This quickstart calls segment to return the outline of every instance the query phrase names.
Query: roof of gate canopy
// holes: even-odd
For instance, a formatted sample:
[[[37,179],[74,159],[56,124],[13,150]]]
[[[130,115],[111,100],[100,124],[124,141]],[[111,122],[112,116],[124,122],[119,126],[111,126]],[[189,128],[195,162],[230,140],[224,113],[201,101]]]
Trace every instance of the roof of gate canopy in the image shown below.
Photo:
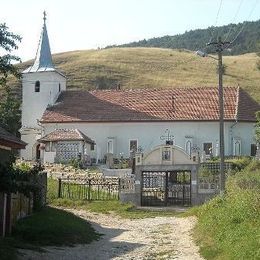
[[[137,89],[115,90],[76,91],[70,91],[62,92],[54,106],[48,107],[40,121],[44,123],[59,122],[91,122],[146,121],[215,121],[219,120],[218,87],[198,87],[196,88],[185,88],[165,89],[161,90],[157,89]],[[239,87],[224,87],[224,120],[244,121],[255,122],[255,112],[260,110],[260,105],[243,90]]]
[[[91,144],[94,144],[95,142],[87,136],[83,134],[80,130],[76,129],[57,129],[52,132],[37,140],[40,142],[45,142],[64,141],[84,141]]]

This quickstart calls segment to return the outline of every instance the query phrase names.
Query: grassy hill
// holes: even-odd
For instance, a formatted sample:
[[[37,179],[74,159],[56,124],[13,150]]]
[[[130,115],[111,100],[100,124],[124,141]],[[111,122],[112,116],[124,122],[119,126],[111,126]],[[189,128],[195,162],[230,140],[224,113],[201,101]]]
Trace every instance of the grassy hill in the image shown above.
[[[121,88],[168,88],[181,87],[204,86],[217,86],[218,82],[218,77],[216,71],[217,62],[210,58],[202,58],[190,51],[153,48],[111,48],[111,49],[76,51],[57,54],[53,56],[54,62],[57,68],[63,72],[68,78],[68,89],[94,89],[115,88],[120,84]],[[226,66],[226,72],[224,76],[224,85],[240,86],[246,90],[258,101],[260,101],[260,57],[254,53],[237,56],[224,56],[223,61]],[[32,61],[18,65],[23,69],[30,65]],[[12,81],[11,84],[19,86]]]

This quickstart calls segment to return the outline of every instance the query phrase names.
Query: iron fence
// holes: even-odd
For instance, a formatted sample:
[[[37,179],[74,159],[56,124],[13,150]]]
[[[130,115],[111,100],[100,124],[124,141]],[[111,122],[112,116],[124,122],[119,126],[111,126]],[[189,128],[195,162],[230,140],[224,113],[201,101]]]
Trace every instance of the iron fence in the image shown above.
[[[58,198],[66,198],[76,200],[86,200],[90,201],[97,200],[119,200],[119,196],[120,178],[102,178],[96,179],[88,178],[83,180],[71,179],[65,178],[67,179],[59,179],[58,192]]]

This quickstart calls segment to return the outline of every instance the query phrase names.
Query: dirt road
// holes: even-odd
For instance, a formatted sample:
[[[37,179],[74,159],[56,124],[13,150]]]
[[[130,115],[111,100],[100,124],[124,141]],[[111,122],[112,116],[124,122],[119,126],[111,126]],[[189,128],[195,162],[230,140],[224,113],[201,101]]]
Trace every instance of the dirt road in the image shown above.
[[[76,215],[88,220],[98,232],[104,234],[100,240],[87,245],[78,245],[74,247],[49,247],[43,248],[47,251],[43,253],[26,250],[20,250],[24,255],[18,259],[25,260],[33,259],[38,260],[88,260],[107,260],[111,259],[116,260],[135,260],[171,259],[196,260],[203,259],[198,252],[198,248],[192,240],[191,231],[196,221],[193,217],[184,218],[170,217],[161,217],[132,220],[119,218],[118,216],[112,215],[97,214],[80,210],[69,210]]]

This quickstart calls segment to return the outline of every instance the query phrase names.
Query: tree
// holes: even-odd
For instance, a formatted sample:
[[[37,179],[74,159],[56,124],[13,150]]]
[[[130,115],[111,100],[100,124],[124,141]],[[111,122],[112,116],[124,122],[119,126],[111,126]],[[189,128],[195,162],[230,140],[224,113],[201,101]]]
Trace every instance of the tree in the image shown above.
[[[1,56],[0,57],[0,94],[1,98],[0,105],[0,125],[13,134],[17,134],[20,127],[20,121],[21,115],[20,106],[20,102],[13,97],[10,87],[7,84],[7,79],[10,74],[16,77],[20,77],[20,74],[16,67],[12,63],[15,62],[20,61],[20,58],[14,55],[10,55],[12,51],[18,48],[17,43],[21,41],[21,37],[9,31],[7,26],[4,24],[0,24],[0,46],[1,52],[7,53]]]

